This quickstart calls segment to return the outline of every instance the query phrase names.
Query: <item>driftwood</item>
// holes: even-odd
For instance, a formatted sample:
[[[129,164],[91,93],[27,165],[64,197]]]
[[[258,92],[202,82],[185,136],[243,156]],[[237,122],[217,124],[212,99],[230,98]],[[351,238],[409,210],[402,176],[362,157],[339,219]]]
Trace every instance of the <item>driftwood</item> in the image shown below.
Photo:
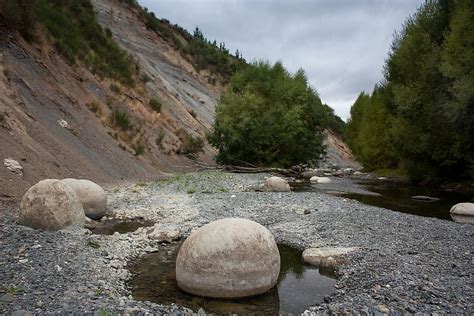
[[[224,167],[223,165],[223,170],[230,172],[241,173],[265,173],[263,172],[272,173],[276,173],[281,174],[287,176],[295,177],[299,175],[299,172],[289,169],[278,168],[258,167],[249,167],[239,166],[229,165],[225,165]]]
[[[263,167],[256,166],[249,163],[241,162],[247,166],[233,165],[211,165],[194,160],[191,162],[196,166],[197,166],[199,170],[221,170],[234,173],[276,173],[281,174],[285,176],[292,177],[297,177],[300,175],[300,171],[298,170],[279,168]]]

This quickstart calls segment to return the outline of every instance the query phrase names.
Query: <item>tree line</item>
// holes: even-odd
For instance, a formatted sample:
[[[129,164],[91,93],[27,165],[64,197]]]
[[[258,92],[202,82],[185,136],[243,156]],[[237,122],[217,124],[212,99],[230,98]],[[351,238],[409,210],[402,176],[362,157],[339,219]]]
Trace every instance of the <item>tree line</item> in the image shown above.
[[[388,58],[384,67],[384,80],[375,86],[371,94],[362,92],[352,107],[346,131],[347,142],[355,154],[367,169],[396,169],[407,174],[413,181],[474,180],[474,0],[434,0],[427,2],[419,8],[417,12],[406,21],[401,32],[395,35]]]

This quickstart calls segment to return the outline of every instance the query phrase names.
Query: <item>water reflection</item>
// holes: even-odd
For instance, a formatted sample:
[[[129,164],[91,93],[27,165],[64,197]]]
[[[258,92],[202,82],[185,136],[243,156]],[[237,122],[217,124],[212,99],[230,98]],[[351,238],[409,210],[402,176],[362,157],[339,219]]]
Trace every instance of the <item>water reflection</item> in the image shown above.
[[[400,212],[422,216],[440,218],[438,219],[452,220],[449,213],[450,208],[454,205],[461,202],[474,202],[474,194],[467,192],[457,192],[441,190],[433,187],[421,185],[413,185],[406,183],[391,181],[365,180],[333,179],[333,183],[329,185],[317,185],[306,182],[297,186],[294,191],[301,192],[322,191],[329,194],[340,196],[356,200],[365,204],[381,207]],[[433,197],[440,199],[436,201],[423,201],[411,199],[417,195]],[[366,195],[364,190],[369,190]],[[363,190],[357,189],[361,187],[365,189]]]
[[[274,315],[280,313],[300,313],[312,305],[322,302],[325,296],[334,292],[335,279],[320,274],[317,268],[304,265],[301,258],[301,252],[288,246],[278,245],[281,257],[281,270],[277,286],[265,294],[249,298],[230,300],[205,298],[191,295],[180,290],[176,285],[175,262],[180,243],[161,248],[158,253],[147,255],[129,269],[136,275],[129,284],[132,288],[132,293],[135,299],[146,300],[162,304],[168,304],[175,303],[190,308],[195,311],[202,307],[206,312],[221,314],[237,313],[242,314],[257,313],[261,315]]]

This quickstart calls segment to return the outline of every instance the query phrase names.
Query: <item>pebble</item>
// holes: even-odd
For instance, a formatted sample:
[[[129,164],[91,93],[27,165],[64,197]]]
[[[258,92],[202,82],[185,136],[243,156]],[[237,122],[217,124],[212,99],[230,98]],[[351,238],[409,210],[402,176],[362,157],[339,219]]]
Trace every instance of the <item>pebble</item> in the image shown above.
[[[141,188],[140,194],[133,194],[126,185],[113,192],[109,190],[111,214],[131,218],[142,216],[144,220],[178,225],[185,238],[192,230],[218,218],[231,217],[247,218],[265,225],[279,242],[301,249],[312,247],[343,247],[356,246],[360,249],[350,255],[350,263],[338,269],[337,291],[319,304],[308,308],[308,312],[366,314],[384,314],[387,310],[395,314],[400,310],[412,313],[464,314],[474,310],[469,274],[473,274],[472,257],[472,227],[448,221],[410,215],[370,206],[348,199],[329,195],[323,192],[307,192],[272,194],[244,191],[252,184],[261,181],[264,175],[209,173],[188,174],[181,180],[158,185],[154,183]],[[134,300],[126,282],[130,275],[124,267],[151,247],[168,252],[166,243],[152,244],[148,238],[142,238],[148,229],[143,229],[135,234],[93,235],[101,245],[100,251],[87,246],[88,237],[83,230],[54,232],[29,229],[16,224],[16,207],[0,200],[0,218],[0,285],[21,287],[25,294],[12,296],[7,294],[0,296],[1,305],[12,303],[6,307],[0,307],[0,313],[11,314],[16,310],[33,311],[39,308],[52,314],[73,314],[64,310],[64,303],[71,310],[77,310],[80,314],[97,312],[101,308],[123,314],[132,311],[138,314],[183,314],[186,309],[177,305],[162,305]],[[186,180],[199,190],[191,201],[184,186]],[[311,210],[312,216],[303,216],[289,210]],[[22,244],[27,246],[21,257],[16,257]],[[27,253],[29,261],[26,266],[18,261],[25,259]],[[56,265],[62,268],[62,273],[58,273]],[[333,184],[338,185],[340,179],[335,179]],[[201,195],[201,191],[215,192]]]

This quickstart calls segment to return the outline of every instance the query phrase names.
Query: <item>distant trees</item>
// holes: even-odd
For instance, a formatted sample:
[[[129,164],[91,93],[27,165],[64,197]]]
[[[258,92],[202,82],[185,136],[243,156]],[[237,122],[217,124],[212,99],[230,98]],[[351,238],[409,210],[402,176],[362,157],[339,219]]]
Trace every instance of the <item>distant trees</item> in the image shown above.
[[[416,14],[408,19],[401,33],[397,34],[393,42],[391,51],[385,65],[385,80],[373,90],[372,95],[361,94],[351,109],[351,116],[347,128],[348,143],[368,169],[397,167],[405,170],[413,180],[466,179],[474,179],[474,2],[469,0],[443,1],[428,1]]]
[[[216,109],[216,117],[213,131],[207,139],[220,151],[217,157],[218,162],[241,165],[247,163],[263,166],[281,166],[286,167],[299,163],[316,161],[323,150],[321,131],[326,123],[328,113],[316,93],[309,85],[302,69],[292,76],[279,62],[273,65],[263,62],[257,62],[238,71],[232,78],[228,88],[222,97]]]

